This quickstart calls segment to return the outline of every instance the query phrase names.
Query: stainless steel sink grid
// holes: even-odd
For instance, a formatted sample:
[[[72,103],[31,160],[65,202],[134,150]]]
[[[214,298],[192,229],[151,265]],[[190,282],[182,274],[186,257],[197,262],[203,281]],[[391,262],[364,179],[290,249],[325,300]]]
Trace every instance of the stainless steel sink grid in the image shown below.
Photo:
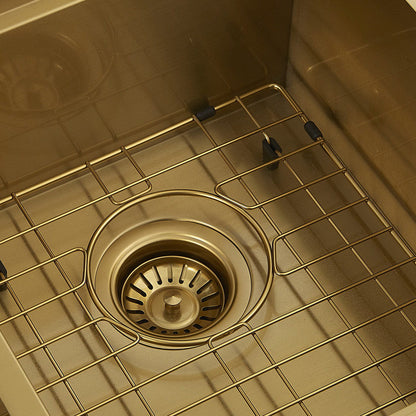
[[[1,259],[9,271],[1,297],[1,331],[50,415],[211,415],[389,415],[416,400],[416,339],[415,254],[405,243],[322,137],[314,141],[302,130],[307,117],[282,87],[270,84],[216,106],[217,115],[203,122],[193,117],[40,184],[1,200]],[[197,269],[221,291],[216,275],[235,267],[235,295],[224,318],[208,327],[209,337],[203,342],[172,350],[169,345],[151,344],[146,335],[121,317],[129,289],[140,273],[146,276],[150,268],[184,267]],[[185,227],[207,227],[212,236],[202,240],[201,251],[191,249],[198,240],[193,232],[177,253],[163,246],[163,241],[175,241],[173,224]],[[164,319],[173,319],[183,296],[173,293],[161,298]],[[263,162],[262,139],[276,138],[283,150],[277,159]],[[143,229],[150,227],[165,238],[144,243]],[[158,253],[157,246],[162,245],[162,256],[137,256],[143,261],[135,264],[136,253]],[[233,305],[247,293],[239,311],[232,314]],[[100,287],[103,273],[115,282]],[[211,242],[217,238],[227,240],[230,248]],[[239,292],[241,275],[247,290]],[[220,307],[227,308],[225,294]],[[149,296],[154,282],[148,281]],[[241,261],[213,261],[217,258]],[[115,310],[103,313],[112,304]]]

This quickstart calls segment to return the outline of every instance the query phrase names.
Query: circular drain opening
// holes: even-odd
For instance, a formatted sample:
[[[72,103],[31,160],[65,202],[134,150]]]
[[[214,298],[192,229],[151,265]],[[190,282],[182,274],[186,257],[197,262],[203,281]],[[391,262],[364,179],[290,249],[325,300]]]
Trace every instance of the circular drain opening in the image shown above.
[[[142,343],[153,347],[166,348],[186,348],[208,342],[211,337],[227,333],[240,324],[248,321],[259,309],[266,299],[273,281],[271,248],[265,233],[245,211],[213,195],[197,191],[177,190],[150,194],[129,202],[112,213],[95,231],[87,250],[87,277],[91,298],[102,313],[140,333]]]
[[[121,296],[122,305],[127,317],[143,331],[168,336],[183,336],[192,335],[205,330],[217,322],[226,306],[226,295],[225,286],[215,271],[202,263],[186,257],[172,256],[164,256],[149,260],[136,268],[127,278],[122,287]]]

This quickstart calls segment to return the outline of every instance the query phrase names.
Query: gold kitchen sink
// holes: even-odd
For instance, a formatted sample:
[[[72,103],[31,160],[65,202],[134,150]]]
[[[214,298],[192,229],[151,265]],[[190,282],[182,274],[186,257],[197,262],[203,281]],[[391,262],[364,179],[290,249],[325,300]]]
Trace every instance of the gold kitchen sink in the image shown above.
[[[18,385],[28,390],[32,398],[30,414],[80,415],[388,415],[413,402],[416,391],[416,341],[415,254],[332,149],[321,133],[283,87],[273,83],[250,91],[190,117],[64,173],[2,199],[0,255],[5,268],[0,295],[0,329],[11,350],[9,356],[25,372],[15,379]]]

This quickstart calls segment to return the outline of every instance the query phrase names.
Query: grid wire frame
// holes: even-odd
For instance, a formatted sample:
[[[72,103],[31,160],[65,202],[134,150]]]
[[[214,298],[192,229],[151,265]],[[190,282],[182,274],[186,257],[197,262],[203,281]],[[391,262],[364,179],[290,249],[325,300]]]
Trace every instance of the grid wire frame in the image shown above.
[[[415,324],[404,310],[416,303],[416,298],[399,304],[380,278],[389,273],[415,263],[415,255],[333,151],[323,137],[286,153],[278,153],[277,158],[239,173],[224,151],[229,147],[260,133],[269,142],[268,129],[298,119],[305,123],[309,120],[290,95],[280,86],[271,84],[234,98],[216,107],[216,111],[237,105],[253,123],[254,127],[251,131],[218,144],[203,122],[194,116],[63,174],[0,200],[2,207],[17,207],[27,222],[28,227],[0,240],[0,246],[34,234],[47,253],[48,259],[3,279],[1,283],[6,288],[17,307],[17,312],[3,319],[0,326],[13,322],[19,318],[23,318],[37,340],[38,344],[16,354],[16,359],[21,360],[42,350],[57,374],[55,379],[35,388],[39,394],[62,384],[76,405],[76,416],[90,414],[129,394],[133,393],[149,415],[156,415],[142,391],[144,387],[207,356],[213,356],[229,379],[229,384],[170,413],[171,416],[182,414],[232,390],[236,390],[248,407],[248,414],[271,416],[298,405],[304,415],[312,415],[307,400],[350,379],[359,380],[360,375],[372,369],[379,372],[395,393],[395,397],[384,403],[376,403],[364,415],[383,414],[384,410],[397,403],[409,404],[408,399],[416,393],[416,388],[402,392],[382,364],[416,348],[416,343],[412,343],[382,357],[377,357],[359,334],[359,330],[398,312],[412,331],[416,332]],[[107,199],[116,207],[152,191],[151,179],[213,153],[219,155],[234,175],[216,184],[212,193],[248,211],[258,210],[276,233],[271,243],[275,258],[273,266],[276,278],[289,279],[295,272],[304,271],[320,292],[320,297],[295,309],[255,326],[247,323],[240,323],[211,338],[206,350],[172,367],[138,383],[129,372],[120,357],[122,353],[142,342],[140,336],[117,322],[105,317],[95,318],[78,292],[86,286],[86,249],[78,246],[59,254],[52,250],[42,232],[43,227]],[[307,393],[298,393],[282,369],[285,364],[350,335],[355,339],[370,363]],[[323,303],[328,303],[346,327],[343,331],[283,359],[276,360],[262,341],[261,332],[283,321]],[[198,127],[211,144],[211,148],[169,166],[146,176],[132,155],[144,146],[185,127]],[[36,223],[23,205],[25,197],[39,194],[54,185],[82,174],[92,174],[104,193],[87,202]],[[115,362],[130,386],[93,405],[86,407],[71,384],[71,378],[108,361]],[[333,299],[369,282],[374,282],[391,302],[391,308],[357,324],[352,324]],[[70,372],[65,372],[53,353],[53,345],[91,328],[105,346],[105,354]],[[85,317],[85,322],[50,339],[43,338],[31,316],[34,312],[71,296],[80,307]],[[350,252],[368,273],[363,278],[333,291],[328,291],[320,282],[313,270],[312,266],[345,251]],[[28,308],[24,307],[13,287],[13,283],[46,266],[54,266],[66,285],[65,289]],[[305,193],[321,214],[317,217],[288,231],[281,230],[267,210],[267,206],[301,191]],[[292,244],[289,237],[325,220],[343,241],[342,246],[306,261]],[[266,413],[261,413],[246,390],[245,384],[269,372],[275,372],[293,396],[292,400]],[[268,361],[267,366],[241,379],[236,376],[221,353],[227,346],[249,338],[258,346]],[[277,163],[277,161],[286,167],[297,183],[296,187],[263,200],[259,199],[248,184],[250,176]],[[384,226],[380,229],[351,242],[333,219],[336,215],[362,205],[367,205]],[[406,258],[396,262],[381,270],[373,270],[356,247],[385,234],[390,235],[406,254]],[[313,190],[314,185],[329,183],[331,178],[343,176],[357,191],[360,198],[328,212],[315,196]],[[283,97],[291,107],[293,113],[262,126],[245,101],[265,92]],[[322,149],[337,168],[333,171],[306,183],[292,165],[292,159],[316,147]],[[121,157],[129,161],[139,178],[112,191],[107,188],[96,167]],[[74,285],[61,263],[67,256],[82,255],[82,279]],[[122,347],[114,348],[101,328],[103,323],[109,324],[125,335],[128,342]],[[251,204],[246,204],[228,196],[224,188],[236,180],[250,196]],[[298,264],[285,271],[279,268],[278,251],[282,243],[290,252]],[[147,188],[124,199],[116,199],[116,195],[144,183]]]

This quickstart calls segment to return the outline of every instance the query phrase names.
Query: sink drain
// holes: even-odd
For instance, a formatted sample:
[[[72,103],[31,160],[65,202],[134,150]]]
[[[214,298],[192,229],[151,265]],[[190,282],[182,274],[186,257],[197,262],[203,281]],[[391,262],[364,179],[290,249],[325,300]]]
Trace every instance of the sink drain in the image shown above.
[[[91,240],[87,252],[87,280],[91,297],[95,305],[105,315],[140,333],[142,343],[153,347],[173,349],[189,347],[206,343],[214,334],[225,333],[237,323],[245,322],[257,312],[265,300],[273,282],[270,246],[266,236],[258,225],[247,213],[231,204],[212,195],[195,191],[179,190],[161,192],[147,195],[127,203],[115,211],[98,227]]]
[[[187,257],[165,256],[150,260],[139,266],[128,276],[121,291],[123,307],[128,318],[143,330],[155,334],[175,336],[184,336],[203,331],[216,322],[224,309],[225,303],[225,291],[220,279],[213,270],[201,263]]]

